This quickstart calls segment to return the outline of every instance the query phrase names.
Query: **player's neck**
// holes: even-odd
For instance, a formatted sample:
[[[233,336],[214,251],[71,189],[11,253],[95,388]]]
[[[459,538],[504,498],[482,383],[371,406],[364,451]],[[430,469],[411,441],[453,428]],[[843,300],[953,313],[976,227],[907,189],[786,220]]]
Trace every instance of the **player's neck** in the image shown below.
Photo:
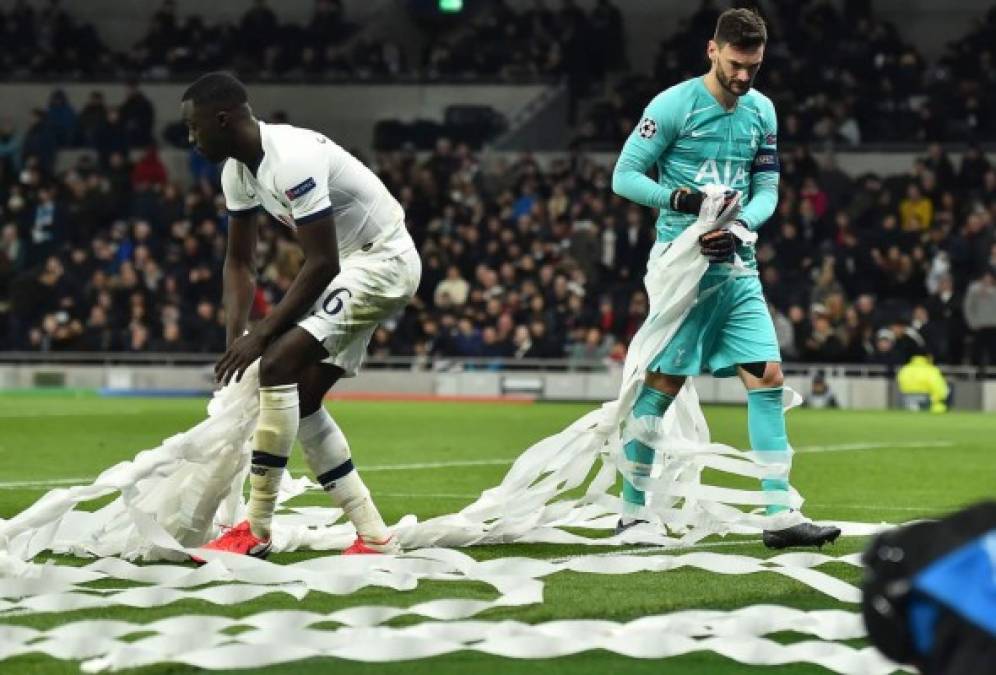
[[[711,70],[704,76],[703,80],[706,88],[716,101],[727,111],[734,109],[738,103],[739,97],[726,90],[720,83],[716,75],[714,70]]]
[[[232,157],[247,166],[255,176],[258,167],[261,163],[265,153],[263,147],[260,126],[256,118],[250,118],[249,122],[245,125],[243,133],[239,135],[238,142]]]

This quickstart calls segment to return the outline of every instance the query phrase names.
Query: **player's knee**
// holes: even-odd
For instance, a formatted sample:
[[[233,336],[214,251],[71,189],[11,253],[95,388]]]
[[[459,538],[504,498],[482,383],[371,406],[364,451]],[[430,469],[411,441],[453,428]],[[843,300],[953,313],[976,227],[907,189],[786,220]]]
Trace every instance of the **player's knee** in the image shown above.
[[[321,400],[317,400],[310,398],[302,397],[299,404],[300,408],[299,417],[302,419],[308,417],[318,411],[322,405]]]
[[[645,379],[645,384],[651,388],[668,394],[672,396],[676,396],[684,383],[685,377],[669,375],[655,372],[647,372]]]
[[[762,386],[766,388],[775,388],[782,387],[784,383],[784,376],[779,363],[770,362],[766,364],[761,381]]]
[[[763,388],[774,388],[781,387],[784,382],[784,377],[779,363],[775,362],[753,362],[749,363],[739,364],[742,371],[759,381],[756,385]]]
[[[289,366],[289,360],[281,357],[279,349],[268,349],[263,355],[260,360],[259,373],[260,385],[265,387],[291,384],[296,382],[296,375]]]
[[[304,383],[299,383],[300,416],[302,419],[311,415],[318,411],[321,407],[324,401],[325,391],[320,392],[311,387],[305,386]]]

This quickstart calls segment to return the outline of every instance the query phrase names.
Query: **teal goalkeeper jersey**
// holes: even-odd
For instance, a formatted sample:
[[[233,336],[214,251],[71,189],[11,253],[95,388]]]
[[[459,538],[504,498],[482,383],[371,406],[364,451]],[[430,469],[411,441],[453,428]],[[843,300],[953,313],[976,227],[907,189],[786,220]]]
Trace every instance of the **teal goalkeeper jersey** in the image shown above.
[[[743,207],[739,218],[754,232],[774,213],[778,197],[779,162],[777,152],[777,122],[774,107],[770,100],[754,88],[740,98],[732,110],[726,111],[706,88],[703,77],[697,77],[673,86],[656,96],[646,108],[642,118],[625,143],[614,170],[613,190],[618,194],[640,204],[661,209],[656,225],[659,241],[671,241],[696,220],[695,216],[672,211],[668,205],[673,189],[684,187],[699,189],[706,184],[722,184],[742,192]],[[756,268],[753,246],[742,245],[737,252],[748,266]],[[658,175],[656,183],[645,174],[651,166],[656,166]]]

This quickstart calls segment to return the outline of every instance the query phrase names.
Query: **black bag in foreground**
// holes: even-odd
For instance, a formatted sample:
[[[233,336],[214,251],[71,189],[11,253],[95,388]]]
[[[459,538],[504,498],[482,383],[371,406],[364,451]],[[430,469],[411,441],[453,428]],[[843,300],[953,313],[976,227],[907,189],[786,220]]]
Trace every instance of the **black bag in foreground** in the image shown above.
[[[863,584],[862,611],[871,642],[888,657],[898,662],[913,665],[926,675],[996,675],[996,502],[984,502],[938,521],[919,523],[879,534],[864,553],[865,577]]]

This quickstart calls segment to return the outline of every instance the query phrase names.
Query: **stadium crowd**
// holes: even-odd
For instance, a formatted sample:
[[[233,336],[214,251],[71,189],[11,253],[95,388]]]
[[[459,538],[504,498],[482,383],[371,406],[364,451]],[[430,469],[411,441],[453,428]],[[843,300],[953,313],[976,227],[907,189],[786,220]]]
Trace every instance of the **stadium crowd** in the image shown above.
[[[940,363],[992,364],[996,358],[996,171],[975,144],[956,163],[934,142],[905,176],[849,176],[818,163],[806,148],[823,139],[868,141],[902,128],[906,138],[936,139],[956,135],[985,136],[986,120],[948,109],[939,117],[897,107],[857,116],[848,102],[874,87],[913,100],[926,82],[974,93],[983,111],[988,90],[940,76],[935,69],[948,66],[973,81],[992,78],[991,63],[975,49],[996,33],[996,12],[931,68],[860,0],[847,0],[839,11],[829,3],[771,2],[773,39],[761,88],[780,106],[783,179],[779,210],[762,231],[757,258],[784,356],[793,361],[901,364],[914,352],[928,350]],[[58,89],[22,134],[0,119],[0,348],[40,350],[221,351],[224,339],[220,279],[226,217],[215,168],[191,156],[194,185],[180,186],[156,151],[156,114],[152,105],[134,82],[114,105],[96,90],[78,112]],[[414,306],[375,334],[370,350],[376,355],[619,360],[648,309],[640,281],[653,236],[653,214],[611,194],[611,170],[577,152],[544,168],[529,156],[485,170],[469,147],[442,139],[426,160],[403,151],[376,156],[374,166],[404,206],[424,261],[424,278]],[[622,63],[619,12],[602,0],[587,15],[568,0],[555,12],[540,4],[518,13],[498,2],[455,41],[439,43],[449,56],[429,51],[425,58],[441,76],[470,49],[484,72],[507,64],[554,63],[570,78],[572,53],[597,74]],[[90,27],[77,25],[54,0],[37,12],[22,0],[0,18],[0,33],[13,39],[39,38],[37,51],[17,40],[2,55],[12,67],[42,73],[65,54],[87,49],[98,64],[110,56]],[[129,60],[123,70],[206,69],[235,58],[218,39],[218,51],[195,51],[197,60],[161,64],[198,25],[196,17],[181,23],[167,0]],[[252,312],[258,316],[280,299],[300,263],[300,253],[281,227],[262,227],[258,254],[261,278]],[[656,78],[665,83],[701,71],[699,34],[715,24],[713,3],[707,1],[662,48]],[[630,81],[603,112],[614,126],[585,125],[580,141],[606,136],[618,144],[653,92],[646,81]],[[313,22],[296,34],[299,47],[327,33],[348,36],[352,30],[335,0],[317,0]],[[209,28],[267,41],[275,17],[265,0],[256,0],[238,25]],[[93,149],[70,170],[55,174],[56,154],[67,146]],[[813,34],[847,35],[833,54],[815,53]],[[563,49],[546,39],[553,33],[576,45],[554,56],[529,47],[538,41],[554,53]],[[524,59],[496,60],[493,47],[503,41]],[[253,67],[266,69],[282,48],[269,44]],[[580,54],[593,37],[611,47]],[[808,58],[832,58],[824,69],[807,66]],[[881,72],[865,72],[856,65],[869,58]],[[184,129],[165,129],[164,137],[185,137]],[[955,126],[926,124],[941,117]],[[777,33],[786,24],[803,28]]]
[[[654,235],[653,214],[610,193],[611,169],[577,154],[543,168],[529,155],[485,171],[469,148],[443,140],[426,160],[404,151],[376,157],[375,168],[403,205],[425,263],[416,303],[394,322],[378,330],[369,349],[375,355],[621,360],[648,307],[640,280]],[[996,170],[976,147],[956,165],[937,144],[906,175],[849,177],[832,168],[822,168],[803,145],[783,153],[782,193],[777,213],[763,228],[757,255],[784,357],[793,361],[900,364],[923,346],[941,363],[993,363],[996,350],[996,241]],[[75,168],[56,176],[32,155],[15,171],[8,156],[0,164],[0,298],[10,299],[1,309],[4,347],[35,350],[220,351],[224,343],[220,277],[226,219],[223,200],[210,173],[186,190],[174,183],[152,147],[134,164],[118,150],[95,162],[84,156]],[[283,227],[262,226],[258,259],[261,277],[252,312],[258,316],[281,297],[300,264],[300,253]]]
[[[952,41],[942,56],[932,63],[901,36],[894,25],[873,13],[871,0],[796,2],[788,0],[763,4],[771,38],[765,53],[762,91],[773,100],[779,115],[779,137],[782,142],[832,143],[845,146],[879,142],[978,141],[996,138],[993,89],[996,73],[992,49],[996,35],[996,6],[962,38]],[[702,0],[700,7],[660,44],[652,76],[632,75],[610,85],[608,95],[593,104],[579,123],[576,144],[581,147],[614,147],[623,141],[639,118],[644,106],[661,88],[702,73],[704,66],[702,47],[711,35],[720,11],[713,0]],[[829,49],[826,36],[835,36]],[[734,3],[754,7],[758,2]]]
[[[531,9],[518,12],[502,1],[480,4],[459,22],[439,23],[426,28],[426,46],[421,54],[412,54],[394,39],[375,39],[363,34],[360,26],[348,19],[342,0],[315,0],[311,17],[304,24],[281,19],[278,4],[263,0],[244,0],[245,11],[237,21],[212,22],[197,14],[180,16],[174,0],[166,0],[151,14],[146,32],[125,51],[112,50],[93,25],[79,21],[60,0],[46,0],[40,3],[17,0],[6,13],[0,7],[0,32],[5,48],[0,51],[0,78],[25,79],[56,77],[66,81],[102,78],[118,80],[139,76],[146,80],[169,80],[224,68],[237,72],[246,80],[292,79],[409,80],[460,80],[477,79],[513,81],[566,77],[579,86],[601,77],[607,69],[620,65],[624,52],[621,13],[607,0],[600,0],[587,12],[570,0],[563,0],[555,10],[538,1]]]

